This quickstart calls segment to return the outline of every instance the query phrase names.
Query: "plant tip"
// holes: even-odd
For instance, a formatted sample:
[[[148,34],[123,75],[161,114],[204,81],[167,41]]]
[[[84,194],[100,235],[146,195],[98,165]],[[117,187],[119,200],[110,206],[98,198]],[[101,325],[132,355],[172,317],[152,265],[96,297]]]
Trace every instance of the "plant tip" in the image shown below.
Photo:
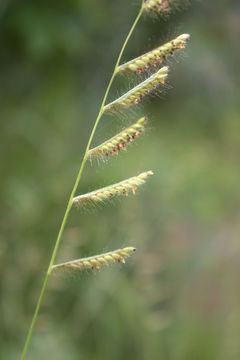
[[[159,13],[164,12],[168,12],[170,9],[170,1],[168,0],[146,0],[144,4],[144,7],[146,11],[150,13],[155,12]]]

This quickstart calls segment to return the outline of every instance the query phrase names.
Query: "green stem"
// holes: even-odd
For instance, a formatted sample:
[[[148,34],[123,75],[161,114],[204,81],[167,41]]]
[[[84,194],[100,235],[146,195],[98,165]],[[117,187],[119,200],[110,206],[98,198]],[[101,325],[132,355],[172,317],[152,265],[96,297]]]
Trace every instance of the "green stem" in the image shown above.
[[[21,360],[24,360],[27,352],[32,335],[44,294],[47,286],[48,282],[52,269],[58,250],[62,236],[68,217],[72,205],[72,201],[75,194],[80,181],[85,164],[87,160],[88,154],[89,149],[98,125],[101,118],[104,112],[104,108],[108,95],[117,72],[117,69],[121,60],[123,53],[130,38],[142,14],[144,9],[144,0],[142,0],[142,4],[138,14],[125,40],[120,52],[112,75],[103,98],[100,109],[93,128],[88,142],[86,148],[80,168],[66,208],[57,238],[50,261],[48,268],[41,290],[39,297],[32,320],[27,336],[21,358]]]

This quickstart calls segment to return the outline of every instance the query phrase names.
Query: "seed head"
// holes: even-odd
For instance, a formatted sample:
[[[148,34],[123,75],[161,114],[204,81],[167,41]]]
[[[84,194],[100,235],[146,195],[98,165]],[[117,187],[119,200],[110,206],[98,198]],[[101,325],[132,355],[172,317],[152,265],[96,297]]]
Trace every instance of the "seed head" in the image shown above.
[[[184,49],[186,46],[186,42],[189,40],[190,36],[189,34],[182,34],[176,38],[157,48],[128,62],[119,66],[118,68],[118,72],[124,72],[124,71],[141,73],[145,70],[152,66],[156,66],[166,60],[166,58],[172,55],[176,50],[180,49]]]
[[[115,197],[123,195],[127,196],[131,190],[135,195],[137,187],[144,184],[149,176],[153,175],[153,171],[148,171],[135,176],[123,181],[91,192],[83,195],[78,196],[73,198],[73,205],[84,205],[93,203],[94,204],[100,203],[105,201],[110,200]]]
[[[127,257],[133,254],[136,250],[136,248],[132,247],[127,247],[120,249],[106,253],[90,257],[78,259],[76,260],[63,263],[55,265],[51,269],[55,271],[62,270],[80,270],[80,271],[88,269],[95,269],[99,270],[103,265],[107,266],[111,264],[111,263],[115,263],[118,262],[124,264]]]
[[[160,13],[164,12],[168,12],[170,9],[170,0],[146,0],[144,4],[145,11],[150,12],[148,13],[155,12]]]
[[[160,85],[164,85],[166,79],[168,75],[168,70],[169,70],[167,66],[166,66],[164,67],[163,67],[154,74],[123,95],[119,98],[112,102],[108,104],[104,107],[104,111],[107,112],[119,110],[130,107],[131,105],[135,105],[139,103],[139,101],[141,101],[143,97],[151,92],[155,89]]]
[[[144,127],[146,123],[146,119],[147,118],[143,117],[138,120],[138,121],[122,131],[121,132],[110,139],[106,141],[100,145],[88,151],[88,157],[89,159],[98,158],[103,158],[105,157],[118,155],[118,152],[123,149],[125,149],[128,144],[132,142],[141,135],[144,130]]]

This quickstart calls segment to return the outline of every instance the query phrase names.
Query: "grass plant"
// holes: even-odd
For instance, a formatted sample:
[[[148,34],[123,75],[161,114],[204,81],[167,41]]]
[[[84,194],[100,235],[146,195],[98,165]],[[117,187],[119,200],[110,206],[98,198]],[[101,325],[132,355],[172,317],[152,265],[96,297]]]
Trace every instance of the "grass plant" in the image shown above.
[[[73,205],[104,202],[120,195],[128,195],[130,191],[135,194],[137,187],[145,183],[148,177],[154,174],[151,170],[110,186],[77,196],[75,195],[79,185],[86,162],[94,158],[105,158],[116,154],[134,140],[136,140],[143,131],[146,124],[146,118],[142,117],[133,124],[102,144],[94,148],[90,149],[98,125],[103,115],[108,112],[113,112],[126,109],[132,105],[136,105],[141,101],[143,97],[154,91],[165,83],[169,70],[167,66],[161,68],[114,101],[106,104],[109,92],[116,76],[125,71],[132,71],[136,76],[147,68],[155,67],[163,62],[168,56],[172,55],[175,50],[185,48],[186,42],[189,38],[189,34],[184,34],[156,49],[124,64],[120,64],[124,51],[135,28],[141,17],[144,12],[152,13],[157,12],[159,13],[169,11],[170,3],[168,0],[142,0],[139,11],[122,46],[105,93],[102,100],[97,117],[88,141],[83,157],[72,191],[70,195],[47,270],[27,336],[21,358],[21,360],[25,359],[34,328],[51,273],[59,271],[72,270],[99,269],[104,265],[117,262],[125,263],[126,258],[137,250],[133,247],[128,247],[107,253],[66,262],[61,264],[55,264],[55,261],[66,223]]]

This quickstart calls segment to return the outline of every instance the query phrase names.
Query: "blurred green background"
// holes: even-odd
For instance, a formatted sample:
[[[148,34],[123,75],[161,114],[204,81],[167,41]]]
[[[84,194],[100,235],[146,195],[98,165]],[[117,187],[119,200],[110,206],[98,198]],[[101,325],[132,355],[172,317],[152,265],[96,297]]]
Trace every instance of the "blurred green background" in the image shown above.
[[[144,112],[149,118],[149,125],[144,136],[117,157],[104,164],[87,164],[78,193],[82,193],[151,169],[156,173],[138,194],[106,206],[85,211],[72,209],[56,262],[73,259],[115,249],[127,245],[137,246],[138,252],[123,266],[119,265],[93,273],[87,272],[70,276],[53,276],[50,280],[28,353],[28,359],[89,359],[240,360],[240,261],[240,192],[239,188],[240,168],[240,101],[239,97],[240,83],[240,7],[239,0],[195,1],[167,18],[142,18],[124,54],[125,61],[140,54],[183,32],[191,33],[191,40],[184,55],[179,53],[171,62],[170,88],[159,97],[144,100]],[[83,153],[118,52],[138,9],[139,1],[119,0],[21,0],[1,0],[0,5],[0,205],[0,359],[19,358],[64,211]],[[142,113],[143,108],[128,112],[121,116],[104,116],[93,141],[96,145],[123,128]],[[110,96],[111,100],[132,86],[134,80],[129,77],[115,81]]]

